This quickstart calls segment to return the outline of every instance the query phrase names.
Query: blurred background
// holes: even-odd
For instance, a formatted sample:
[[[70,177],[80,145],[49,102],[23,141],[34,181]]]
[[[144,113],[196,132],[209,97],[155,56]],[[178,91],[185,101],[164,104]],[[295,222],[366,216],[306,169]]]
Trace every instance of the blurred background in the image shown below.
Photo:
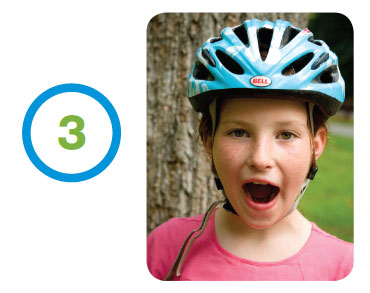
[[[299,205],[299,209],[308,219],[317,223],[319,227],[336,236],[347,241],[353,242],[353,113],[354,106],[353,87],[353,28],[347,17],[336,13],[168,13],[155,16],[149,23],[147,29],[147,233],[151,232],[154,228],[173,217],[185,217],[203,213],[214,200],[223,198],[222,194],[215,187],[211,170],[211,164],[205,154],[197,134],[199,115],[192,110],[186,96],[186,81],[194,63],[195,53],[208,38],[219,35],[221,30],[227,26],[235,26],[241,24],[244,20],[254,18],[272,20],[281,19],[290,21],[293,25],[302,28],[308,27],[314,34],[314,39],[323,39],[338,56],[340,69],[346,83],[346,100],[340,112],[328,123],[329,139],[326,149],[318,162],[319,170],[318,175],[310,185]]]
[[[340,112],[329,120],[329,139],[327,143],[326,148],[322,156],[318,161],[319,170],[318,175],[311,183],[300,203],[299,210],[310,220],[314,221],[324,230],[338,237],[347,241],[353,242],[353,217],[354,163],[353,120],[354,101],[353,90],[353,29],[351,24],[347,17],[341,14],[333,13],[316,13],[308,15],[308,27],[314,34],[315,39],[322,39],[328,44],[332,51],[336,53],[339,59],[339,64],[342,75],[346,83],[346,98]]]

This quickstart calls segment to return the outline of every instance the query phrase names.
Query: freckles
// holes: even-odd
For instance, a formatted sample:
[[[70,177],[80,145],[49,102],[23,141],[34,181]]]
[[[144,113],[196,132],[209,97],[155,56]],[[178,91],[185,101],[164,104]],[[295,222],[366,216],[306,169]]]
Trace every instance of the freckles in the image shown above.
[[[307,152],[302,150],[299,154],[299,152],[296,152],[288,153],[286,160],[287,164],[293,167],[293,166],[296,168],[302,168],[302,166],[308,165],[311,160],[311,156],[310,152]]]
[[[308,170],[309,166],[309,160],[306,159],[302,160],[302,157],[297,157],[299,156],[294,157],[290,156],[285,162],[285,166],[286,170],[290,170],[288,172],[293,175],[290,176],[297,178],[302,177],[302,174],[306,174]]]
[[[215,151],[214,156],[216,165],[221,164],[223,169],[228,169],[228,170],[237,168],[241,161],[243,156],[243,152],[240,147],[238,147],[234,145],[220,144],[215,149]]]
[[[293,150],[289,150],[286,154],[285,159],[282,161],[285,161],[285,168],[287,168],[292,172],[296,174],[296,178],[302,176],[303,173],[305,176],[309,169],[311,163],[312,155],[310,147],[305,146],[307,145],[302,145],[302,147],[296,148]]]
[[[234,165],[234,163],[236,155],[234,150],[230,147],[226,148],[224,148],[219,151],[217,155],[219,161],[224,163],[224,167],[231,165]]]

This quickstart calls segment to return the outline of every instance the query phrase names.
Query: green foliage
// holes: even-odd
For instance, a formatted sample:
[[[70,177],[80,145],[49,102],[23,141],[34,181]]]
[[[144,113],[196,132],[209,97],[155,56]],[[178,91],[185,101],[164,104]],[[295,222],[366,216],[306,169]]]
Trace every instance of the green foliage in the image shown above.
[[[300,203],[299,209],[309,220],[313,221],[321,228],[329,233],[349,242],[353,242],[353,161],[353,139],[337,136],[332,136],[329,141],[323,154],[318,161],[319,171],[316,177],[310,184]]]

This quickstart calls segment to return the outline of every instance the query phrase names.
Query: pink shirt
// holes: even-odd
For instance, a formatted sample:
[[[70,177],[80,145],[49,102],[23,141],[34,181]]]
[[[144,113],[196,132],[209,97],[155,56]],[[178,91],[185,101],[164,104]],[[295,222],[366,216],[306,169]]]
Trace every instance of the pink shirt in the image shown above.
[[[353,244],[341,240],[325,232],[312,223],[311,235],[301,250],[296,254],[284,260],[275,262],[258,262],[240,258],[223,249],[217,239],[214,227],[214,213],[210,219],[205,231],[193,244],[183,264],[180,277],[175,276],[172,280],[226,280],[230,281],[237,280],[317,280],[338,280],[344,278],[351,272],[353,265]],[[147,243],[147,262],[149,270],[154,277],[163,280],[169,271],[184,240],[191,231],[198,228],[202,223],[203,215],[187,218],[174,218],[158,227],[149,235]]]

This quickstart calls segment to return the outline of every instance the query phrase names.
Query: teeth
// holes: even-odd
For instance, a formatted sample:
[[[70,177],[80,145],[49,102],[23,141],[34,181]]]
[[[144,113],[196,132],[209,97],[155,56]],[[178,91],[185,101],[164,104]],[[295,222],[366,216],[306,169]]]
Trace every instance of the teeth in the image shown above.
[[[266,185],[269,183],[263,182],[253,182],[255,181],[251,182],[254,184]]]

